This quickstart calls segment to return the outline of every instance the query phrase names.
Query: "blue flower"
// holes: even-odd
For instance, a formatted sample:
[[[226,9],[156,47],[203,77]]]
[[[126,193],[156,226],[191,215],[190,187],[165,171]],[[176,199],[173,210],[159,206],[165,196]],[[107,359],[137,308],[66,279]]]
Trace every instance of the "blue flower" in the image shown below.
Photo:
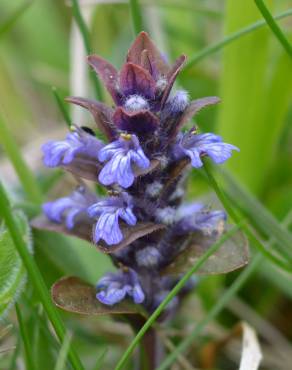
[[[119,139],[107,145],[100,150],[98,154],[98,158],[100,162],[107,162],[99,174],[99,181],[105,185],[110,185],[116,183],[124,188],[128,188],[133,184],[135,176],[134,174],[133,165],[137,166],[144,169],[148,168],[150,165],[150,161],[145,155],[139,143],[139,141],[136,135],[125,134],[121,134]]]
[[[57,199],[57,200],[45,203],[42,207],[45,214],[50,220],[57,223],[62,223],[64,219],[67,229],[73,229],[77,221],[77,217],[83,214],[83,216],[87,216],[86,212],[89,205],[96,201],[98,199],[88,191],[82,187],[77,188],[70,196]]]
[[[66,139],[62,141],[50,141],[43,145],[42,148],[44,155],[44,164],[48,167],[54,167],[62,165],[67,165],[72,162],[76,155],[81,154],[93,158],[98,158],[98,152],[103,145],[101,141],[97,139],[93,136],[87,133],[83,130],[79,128],[75,127],[75,131],[67,134]]]
[[[126,272],[122,271],[115,273],[109,273],[100,279],[97,285],[97,290],[100,291],[96,294],[96,298],[102,303],[106,305],[113,305],[123,300],[127,295],[133,298],[134,303],[139,304],[143,302],[145,298],[145,296],[140,284],[137,273],[133,270],[129,268]]]
[[[114,245],[119,243],[123,240],[123,235],[119,225],[119,218],[123,219],[128,225],[134,226],[137,221],[136,217],[132,211],[133,206],[131,201],[131,197],[126,193],[121,193],[121,195],[117,197],[113,196],[108,198],[93,205],[88,208],[88,213],[90,217],[95,218],[99,218],[95,226],[94,231],[93,238],[95,243],[98,243],[100,239],[104,240],[108,245]]]
[[[201,203],[193,203],[180,206],[177,212],[177,223],[175,226],[175,232],[178,234],[183,234],[198,231],[202,232],[206,235],[210,234],[214,231],[218,231],[222,225],[223,227],[227,217],[225,212],[221,210],[210,210]]]
[[[201,157],[207,155],[217,164],[225,162],[232,154],[232,150],[240,151],[239,149],[233,145],[223,142],[221,137],[211,133],[199,134],[195,134],[191,132],[185,134],[180,134],[177,143],[174,145],[173,152],[175,158],[178,159],[184,156],[188,156],[191,160],[192,167],[198,168],[203,166],[203,161],[202,163]]]

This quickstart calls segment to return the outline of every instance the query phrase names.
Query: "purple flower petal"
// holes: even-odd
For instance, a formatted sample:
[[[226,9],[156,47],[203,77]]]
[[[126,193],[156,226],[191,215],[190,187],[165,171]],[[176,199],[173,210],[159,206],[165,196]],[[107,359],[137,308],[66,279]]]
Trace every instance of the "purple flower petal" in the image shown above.
[[[80,187],[71,194],[70,196],[57,199],[57,200],[43,204],[43,211],[49,220],[58,223],[62,223],[64,219],[65,221],[66,228],[70,230],[74,228],[76,221],[77,216],[81,214],[86,217],[87,215],[87,209],[90,204],[94,203],[97,199],[95,195],[91,193],[86,189],[82,187]]]
[[[97,159],[99,150],[101,149],[103,145],[101,141],[77,127],[76,131],[69,133],[64,141],[50,141],[43,145],[42,148],[44,155],[44,164],[49,167],[54,167],[62,165],[66,165],[72,162],[77,154],[81,154],[88,157]]]
[[[119,243],[123,240],[123,235],[120,228],[119,223],[119,218],[122,218],[128,225],[133,226],[138,222],[135,216],[132,211],[132,207],[133,207],[131,198],[126,193],[122,193],[119,197],[110,197],[91,206],[87,209],[88,215],[92,218],[98,218],[97,223],[95,224],[93,236],[94,242],[97,244],[101,238],[103,240],[109,245],[115,245]]]
[[[124,188],[128,188],[133,184],[135,176],[132,166],[134,164],[141,168],[148,168],[150,165],[150,161],[145,155],[141,147],[140,147],[138,138],[134,135],[126,135],[126,137],[122,135],[119,139],[102,148],[99,152],[98,157],[101,162],[108,160],[99,175],[99,181],[105,185],[110,185],[116,183]]]
[[[219,164],[225,162],[232,154],[232,150],[240,151],[239,149],[233,145],[222,142],[222,137],[210,133],[195,135],[197,134],[188,133],[180,136],[177,143],[175,144],[173,149],[173,153],[176,159],[182,158],[183,156],[187,156],[191,159],[191,163],[193,167],[197,168],[202,167],[203,163],[201,159],[202,156],[207,155],[216,163]]]
[[[136,272],[129,268],[127,272],[121,271],[116,272],[118,273],[109,273],[100,279],[97,285],[97,290],[100,291],[96,294],[96,298],[102,303],[108,305],[113,305],[123,300],[127,295],[133,298],[133,300],[136,304],[140,304],[144,301],[145,297],[144,293],[139,282],[138,276]]]

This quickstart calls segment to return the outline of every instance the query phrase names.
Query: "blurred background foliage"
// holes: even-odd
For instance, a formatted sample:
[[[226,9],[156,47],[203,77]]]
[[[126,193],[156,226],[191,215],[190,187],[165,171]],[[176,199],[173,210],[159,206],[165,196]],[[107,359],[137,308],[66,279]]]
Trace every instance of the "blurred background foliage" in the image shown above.
[[[178,86],[188,90],[192,99],[215,94],[223,100],[218,107],[204,111],[196,118],[200,131],[210,131],[222,134],[224,140],[238,146],[242,152],[234,155],[227,166],[244,187],[248,190],[281,221],[286,220],[292,205],[292,64],[291,59],[268,27],[263,27],[231,43],[215,53],[209,55],[182,73]],[[29,166],[37,177],[45,198],[53,198],[67,192],[75,184],[69,176],[42,167],[40,145],[47,140],[59,137],[66,131],[66,126],[56,104],[51,89],[54,85],[62,97],[73,94],[94,97],[94,91],[88,86],[84,60],[84,51],[75,26],[72,26],[72,9],[69,1],[45,0],[1,0],[0,9],[0,112],[10,133],[18,144]],[[145,27],[171,62],[182,52],[190,57],[232,33],[262,18],[253,0],[141,0]],[[238,320],[250,320],[265,341],[264,345],[267,356],[263,368],[288,370],[292,354],[288,344],[292,337],[292,278],[265,260],[235,298],[211,325],[200,341],[194,344],[196,349],[203,347],[208,340],[213,340],[227,333]],[[49,287],[59,276],[75,274],[93,283],[106,271],[112,268],[109,259],[84,242],[70,238],[37,231],[34,244],[36,260]],[[119,67],[133,38],[129,8],[126,2],[79,0],[84,16],[88,21],[91,33],[92,51],[103,56]],[[93,369],[99,355],[110,346],[102,369],[112,369],[127,342],[128,328],[109,319],[82,319],[63,314],[67,325],[74,334],[73,339],[88,369]],[[55,338],[49,334],[50,328],[29,283],[28,288],[20,303],[29,339],[38,369],[53,369],[59,348]],[[238,277],[237,272],[224,276],[203,277],[198,289],[184,309],[190,325],[217,301],[222,293]],[[30,215],[36,213],[26,200],[11,164],[0,145],[0,175],[7,188],[19,201]],[[13,326],[4,341],[8,347],[17,346],[0,356],[0,369],[16,369],[19,363],[19,344],[17,327]],[[204,180],[194,171],[188,188],[190,197],[200,196],[209,189]],[[288,0],[266,0],[266,4],[274,15],[287,10],[292,2]],[[188,331],[188,321],[178,317],[174,326],[173,341],[179,341],[181,327]],[[77,124],[92,125],[91,117],[77,110],[70,112]],[[285,35],[292,41],[292,16],[278,21]],[[234,355],[222,358],[221,369],[234,368]],[[273,347],[279,335],[284,344],[281,355]],[[3,326],[16,322],[13,314],[6,317]],[[13,22],[7,23],[21,6],[23,11]],[[110,102],[108,95],[103,91],[106,100]],[[62,177],[61,185],[55,182]],[[275,356],[267,355],[272,350]],[[193,316],[193,306],[197,316]]]

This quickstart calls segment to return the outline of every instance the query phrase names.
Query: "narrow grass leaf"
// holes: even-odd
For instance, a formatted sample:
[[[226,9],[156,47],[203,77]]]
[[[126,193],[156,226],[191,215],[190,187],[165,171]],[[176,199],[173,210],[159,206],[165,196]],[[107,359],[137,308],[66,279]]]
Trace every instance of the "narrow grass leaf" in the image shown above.
[[[280,258],[268,251],[265,247],[258,239],[254,234],[250,227],[245,223],[243,223],[242,228],[244,232],[248,238],[251,244],[255,247],[266,257],[281,268],[290,273],[292,273],[292,262],[288,263],[284,260]],[[226,211],[236,224],[240,222],[241,218],[234,210],[230,203],[221,190],[218,184],[213,176],[211,171],[209,165],[205,159],[204,162],[204,168],[208,179],[210,184],[216,193],[217,196],[223,205]]]
[[[234,205],[239,208],[241,212],[249,219],[257,231],[271,238],[274,237],[277,245],[289,256],[292,257],[292,235],[286,228],[281,225],[268,209],[264,207],[260,201],[255,196],[249,192],[226,170],[221,170],[219,173],[227,185],[226,193]]]
[[[292,58],[292,47],[282,31],[276,22],[263,1],[264,0],[254,0],[256,5],[261,13],[265,19],[268,25],[276,37],[282,45],[283,47],[291,58]]]
[[[92,49],[90,40],[90,36],[89,31],[85,22],[82,16],[78,0],[72,0],[72,9],[73,15],[78,26],[84,42],[85,49],[88,55],[92,54]],[[100,83],[95,72],[91,70],[90,72],[90,76],[94,87],[97,99],[101,101],[102,99],[102,92],[101,88]]]
[[[27,370],[34,370],[36,369],[35,365],[33,361],[32,348],[28,335],[26,326],[22,317],[22,315],[20,307],[16,303],[15,306],[17,317],[19,328],[20,336],[21,336],[24,348],[25,359],[26,367]]]
[[[108,348],[105,348],[101,353],[98,358],[96,363],[93,369],[94,370],[102,370],[103,368],[103,363],[105,359],[105,357],[108,352]]]
[[[52,87],[52,92],[56,101],[56,103],[62,115],[62,116],[68,127],[70,129],[72,122],[67,109],[66,108],[63,101],[59,95],[58,91],[57,91],[56,87]]]
[[[152,325],[162,312],[167,305],[183,287],[185,284],[191,277],[205,262],[211,255],[217,251],[224,242],[238,230],[240,226],[235,226],[220,238],[217,242],[204,253],[193,266],[174,287],[158,307],[152,314],[137,334],[123,355],[114,370],[120,370],[125,368],[127,362],[130,356],[144,335],[147,331]]]
[[[226,46],[234,41],[267,25],[266,20],[259,20],[230,34],[226,36],[220,41],[203,49],[192,57],[190,57],[183,70],[181,73],[183,73],[194,66],[194,65],[200,61],[204,58],[222,49]],[[292,15],[292,9],[288,9],[288,10],[275,15],[273,19],[278,20],[288,17]]]
[[[60,341],[63,341],[65,336],[65,330],[64,325],[58,313],[52,303],[46,285],[38,268],[27,249],[26,244],[11,208],[7,195],[1,182],[0,183],[0,214],[3,218],[16,248],[27,270],[30,281],[36,292],[51,322]],[[83,370],[83,367],[77,355],[71,345],[69,353],[70,362],[75,370]]]
[[[137,34],[142,31],[143,31],[143,27],[142,14],[139,2],[139,0],[130,0],[129,3],[130,8],[131,12],[133,28],[135,34]]]
[[[59,354],[57,359],[55,369],[53,370],[65,370],[66,361],[68,356],[68,352],[70,347],[70,344],[72,339],[72,335],[68,332],[67,333],[62,344]]]

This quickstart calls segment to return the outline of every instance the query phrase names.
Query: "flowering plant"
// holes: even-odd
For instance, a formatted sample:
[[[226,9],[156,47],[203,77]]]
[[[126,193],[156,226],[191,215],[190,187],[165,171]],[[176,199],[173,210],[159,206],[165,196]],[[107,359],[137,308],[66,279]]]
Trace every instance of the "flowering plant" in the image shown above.
[[[155,310],[178,281],[188,265],[219,238],[225,231],[226,213],[221,210],[212,210],[200,203],[185,203],[184,198],[187,175],[192,167],[199,168],[203,166],[203,157],[209,157],[216,165],[225,162],[237,148],[230,144],[224,143],[220,137],[212,133],[199,134],[196,127],[185,129],[186,123],[203,108],[220,102],[217,97],[209,97],[190,101],[187,91],[172,91],[175,80],[187,57],[183,55],[170,67],[146,33],[141,32],[128,51],[126,62],[118,73],[113,65],[96,55],[89,56],[88,61],[106,87],[114,102],[113,109],[98,101],[77,97],[66,98],[68,102],[82,106],[91,113],[105,141],[100,140],[90,128],[73,126],[71,131],[63,141],[50,141],[43,146],[44,162],[47,167],[61,167],[75,176],[79,183],[75,191],[68,196],[43,204],[44,215],[34,220],[33,226],[73,235],[92,242],[103,252],[108,253],[118,270],[107,274],[101,278],[93,290],[76,278],[64,278],[53,286],[53,298],[60,307],[76,312],[84,313],[84,295],[94,313],[134,313],[141,308],[146,316]],[[195,284],[195,279],[187,284],[171,302],[160,317],[160,321],[170,318],[177,310],[183,298]],[[83,180],[93,181],[105,187],[108,195],[101,197],[92,192]],[[226,272],[247,263],[244,259],[220,271],[213,267],[213,272]],[[65,294],[70,295],[70,305],[66,304]],[[138,325],[136,318],[131,320],[134,327]]]

